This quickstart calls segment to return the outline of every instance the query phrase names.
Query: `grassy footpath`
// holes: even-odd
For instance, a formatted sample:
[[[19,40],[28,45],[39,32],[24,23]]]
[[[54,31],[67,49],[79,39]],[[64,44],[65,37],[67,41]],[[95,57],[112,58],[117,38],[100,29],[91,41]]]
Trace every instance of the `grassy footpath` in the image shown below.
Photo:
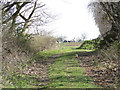
[[[29,71],[29,74],[25,74],[17,72],[13,73],[9,78],[8,76],[8,83],[11,83],[11,85],[6,82],[5,83],[5,88],[37,88],[35,87],[41,88],[45,87],[52,88],[97,88],[98,86],[93,83],[88,76],[84,73],[84,69],[80,67],[79,66],[78,60],[74,57],[75,55],[76,54],[82,52],[89,52],[92,50],[76,49],[80,46],[67,46],[66,44],[62,44],[59,49],[49,50],[43,51],[39,53],[35,56],[31,62],[35,66],[31,66],[31,64],[25,64],[24,67],[28,67],[27,72]],[[41,70],[37,70],[38,69],[42,67],[39,67],[39,64],[42,64],[40,63],[39,62],[37,66],[35,62],[35,61],[38,62],[42,60],[51,60],[55,61],[54,63],[49,66],[48,76],[49,80],[47,85],[40,85],[41,83],[39,79],[40,75],[41,74],[35,74],[35,69],[38,73],[42,71]],[[34,68],[33,71],[30,71],[31,68]],[[24,71],[25,70],[21,68],[21,70],[22,70]],[[47,74],[47,71],[46,72]],[[31,74],[32,73],[34,74]]]
[[[49,73],[49,77],[51,81],[51,83],[47,86],[51,87],[62,88],[93,88],[98,87],[94,85],[88,76],[87,76],[82,72],[85,70],[79,67],[78,66],[77,60],[76,62],[74,58],[73,59],[69,59],[69,61],[67,57],[62,57],[58,59],[56,59],[57,61],[53,64],[50,66],[50,69],[48,75]]]
[[[87,51],[89,50],[75,49],[78,47],[76,46],[62,46],[64,47],[60,47],[62,48],[58,50],[46,51],[39,53],[42,55],[46,55],[46,57],[55,56],[55,54],[60,54],[60,56],[56,58],[54,64],[51,64],[49,68],[49,73],[48,71],[50,81],[52,81],[45,87],[54,88],[97,88],[98,86],[93,83],[88,76],[84,73],[84,69],[79,67],[79,64],[76,58],[74,57],[76,53]]]

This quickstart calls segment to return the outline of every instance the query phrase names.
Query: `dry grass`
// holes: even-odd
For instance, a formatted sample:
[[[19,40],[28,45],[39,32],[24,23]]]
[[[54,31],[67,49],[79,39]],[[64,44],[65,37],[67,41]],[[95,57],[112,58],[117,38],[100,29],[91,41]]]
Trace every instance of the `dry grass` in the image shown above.
[[[56,45],[56,41],[54,37],[50,36],[43,36],[38,35],[34,36],[34,38],[30,40],[30,46],[34,52],[38,52],[41,51],[52,48]]]

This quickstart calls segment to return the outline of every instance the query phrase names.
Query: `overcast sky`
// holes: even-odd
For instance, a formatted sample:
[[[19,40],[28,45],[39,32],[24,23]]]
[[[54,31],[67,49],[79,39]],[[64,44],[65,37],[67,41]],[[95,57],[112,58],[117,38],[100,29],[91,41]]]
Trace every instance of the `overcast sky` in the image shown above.
[[[53,30],[54,31],[54,35],[56,36],[60,36],[61,35],[66,36],[68,40],[75,38],[77,39],[78,38],[82,35],[80,34],[86,33],[87,37],[87,39],[92,39],[97,38],[99,34],[100,34],[98,29],[94,22],[93,17],[92,19],[92,15],[89,11],[87,7],[88,4],[90,0],[43,0],[44,4],[45,3],[47,7],[53,14],[58,15],[57,18],[58,19],[52,22],[52,23],[47,26],[48,31],[49,30]]]

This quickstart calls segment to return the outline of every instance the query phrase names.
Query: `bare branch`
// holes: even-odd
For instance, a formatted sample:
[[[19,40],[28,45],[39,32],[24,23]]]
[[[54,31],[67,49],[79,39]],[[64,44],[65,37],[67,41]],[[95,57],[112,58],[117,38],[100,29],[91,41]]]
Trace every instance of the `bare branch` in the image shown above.
[[[12,19],[15,19],[20,11],[25,5],[29,3],[30,2],[24,2],[18,9],[11,17],[4,21],[3,20],[3,24],[4,24]]]
[[[26,21],[28,20],[22,15],[21,16],[21,12],[20,15],[19,13],[20,17]]]
[[[33,9],[31,13],[28,18],[28,20],[31,18],[35,10],[37,2],[36,1]]]
[[[5,10],[5,12],[8,12],[14,5],[19,4],[20,2],[14,2],[6,7],[4,7],[4,9],[7,8],[7,9]],[[8,8],[7,7],[8,7]]]
[[[21,12],[21,14],[24,12],[26,12],[32,8],[33,6],[30,7]]]

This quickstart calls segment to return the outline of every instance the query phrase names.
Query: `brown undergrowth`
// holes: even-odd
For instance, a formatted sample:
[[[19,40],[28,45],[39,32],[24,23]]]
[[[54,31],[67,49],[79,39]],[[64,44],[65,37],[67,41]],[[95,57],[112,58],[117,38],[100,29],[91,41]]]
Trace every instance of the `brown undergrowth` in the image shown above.
[[[61,55],[54,55],[56,56],[52,56],[50,57],[45,59],[45,58],[42,60],[36,60],[31,63],[30,64],[28,67],[24,67],[22,73],[22,74],[31,76],[35,75],[36,76],[35,81],[40,82],[38,83],[37,83],[33,86],[43,87],[44,89],[44,86],[50,83],[49,79],[48,76],[49,78],[48,71],[50,69],[48,69],[50,65],[54,63],[56,61],[53,61]]]
[[[79,64],[80,67],[85,68],[85,73],[93,79],[95,84],[97,84],[105,88],[116,88],[118,85],[118,64],[117,62],[108,60],[104,58],[105,59],[101,60],[102,56],[101,58],[100,56],[95,54],[96,53],[91,53],[86,52],[86,53],[81,54],[83,55],[79,55],[80,57],[78,58]]]

